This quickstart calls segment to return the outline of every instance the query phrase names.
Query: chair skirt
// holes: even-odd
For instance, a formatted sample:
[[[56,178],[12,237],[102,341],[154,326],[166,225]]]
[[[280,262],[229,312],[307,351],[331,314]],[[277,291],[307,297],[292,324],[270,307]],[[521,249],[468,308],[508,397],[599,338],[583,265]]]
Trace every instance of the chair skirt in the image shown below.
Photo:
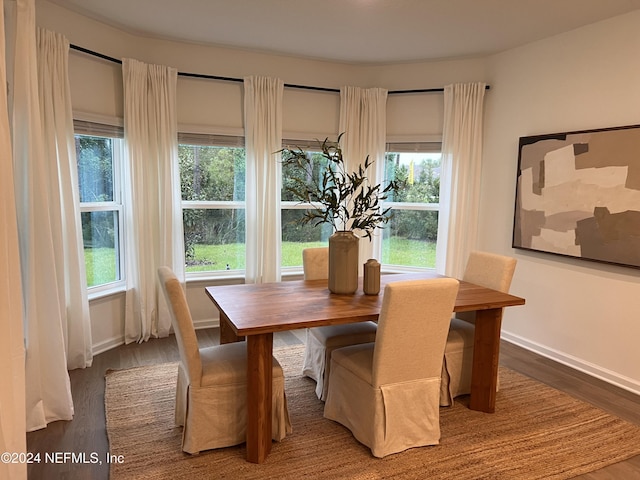
[[[411,448],[439,444],[440,435],[438,402],[440,382],[440,377],[430,378],[381,386],[377,388],[372,385],[370,375],[373,358],[373,344],[348,347],[334,351],[331,363],[331,375],[329,379],[329,388],[324,410],[324,417],[340,423],[349,429],[357,440],[370,448],[373,455],[379,458]]]
[[[466,321],[456,318],[452,318],[446,344],[441,378],[442,378],[441,386],[440,401],[440,406],[449,406],[453,404],[453,399],[458,396],[471,393],[471,375],[473,360],[473,353],[475,329],[474,325]]]
[[[182,450],[193,455],[208,449],[227,447],[240,444],[246,441],[247,384],[246,379],[246,345],[242,343],[228,345],[228,350],[237,350],[237,355],[226,355],[227,362],[221,375],[225,375],[225,382],[221,384],[210,378],[209,384],[198,386],[190,385],[184,366],[180,364],[178,374],[176,394],[175,424],[183,426]],[[272,411],[272,440],[281,441],[292,430],[287,408],[287,404],[284,387],[284,376],[281,366],[274,357],[273,366]],[[202,349],[203,371],[205,367],[204,362],[207,356],[206,349]]]

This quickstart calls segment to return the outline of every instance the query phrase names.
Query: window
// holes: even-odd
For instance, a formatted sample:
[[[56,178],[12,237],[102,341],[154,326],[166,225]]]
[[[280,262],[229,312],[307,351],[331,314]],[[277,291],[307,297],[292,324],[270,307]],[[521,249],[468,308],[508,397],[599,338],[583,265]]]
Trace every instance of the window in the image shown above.
[[[292,166],[283,166],[282,177],[281,212],[282,240],[282,266],[285,271],[290,267],[302,267],[302,249],[311,247],[328,246],[328,237],[332,234],[331,225],[323,224],[316,226],[312,224],[301,224],[300,221],[309,205],[299,203],[287,189],[291,184]],[[309,142],[293,140],[283,140],[283,145],[288,145],[294,148],[301,148],[310,154],[313,162],[313,171],[308,174],[320,179],[320,172],[327,166],[327,160],[318,152],[312,151],[318,148],[317,142]],[[291,270],[299,270],[299,268],[291,268]]]
[[[396,180],[405,182],[405,187],[393,197],[384,202],[386,207],[391,206],[393,216],[384,229],[382,243],[381,262],[387,266],[435,268],[435,258],[438,224],[441,155],[439,143],[422,143],[420,144],[388,144],[385,159],[385,181]]]
[[[243,137],[191,134],[179,133],[179,155],[184,234],[186,273],[240,271],[245,270],[245,183],[246,161]]]
[[[405,187],[395,195],[384,202],[384,208],[392,207],[392,218],[383,229],[380,256],[382,263],[387,266],[403,268],[435,268],[435,259],[438,225],[441,146],[439,142],[422,143],[396,143],[388,144],[384,168],[384,185],[393,180],[404,182]],[[301,225],[299,221],[308,205],[298,203],[287,190],[292,173],[286,169],[295,167],[285,166],[282,173],[282,265],[285,270],[289,267],[300,267],[302,263],[302,250],[307,247],[326,246],[332,231],[329,225]],[[284,145],[300,147],[309,154],[314,162],[313,171],[308,174],[319,179],[321,170],[325,168],[326,161],[319,152],[313,152],[318,148],[317,143],[292,140],[283,140]]]
[[[88,287],[97,290],[114,284],[123,280],[123,216],[121,192],[122,179],[121,168],[123,142],[121,128],[87,122],[74,121],[81,218],[85,264]]]

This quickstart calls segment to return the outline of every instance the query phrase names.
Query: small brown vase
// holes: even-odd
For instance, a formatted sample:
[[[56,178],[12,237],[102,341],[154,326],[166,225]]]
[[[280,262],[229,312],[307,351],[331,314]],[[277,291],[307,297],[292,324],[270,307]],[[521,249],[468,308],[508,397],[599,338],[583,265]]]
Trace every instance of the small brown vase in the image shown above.
[[[336,231],[329,239],[329,272],[328,287],[330,292],[338,294],[352,294],[356,292],[358,287],[358,272],[359,238],[351,231]]]
[[[364,265],[363,290],[366,295],[378,295],[380,291],[380,284],[381,266],[379,262],[375,259],[369,259]]]

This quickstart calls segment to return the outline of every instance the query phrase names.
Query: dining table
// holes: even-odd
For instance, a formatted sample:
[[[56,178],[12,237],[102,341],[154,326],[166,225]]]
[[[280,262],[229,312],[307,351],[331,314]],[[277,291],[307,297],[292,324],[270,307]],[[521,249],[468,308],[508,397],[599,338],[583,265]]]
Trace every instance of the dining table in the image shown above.
[[[220,318],[220,343],[227,343],[247,340],[247,412],[246,457],[249,462],[260,463],[265,461],[271,449],[272,439],[271,421],[273,333],[284,331],[364,321],[377,321],[382,303],[384,288],[390,282],[435,278],[442,275],[429,272],[386,274],[381,276],[380,295],[365,295],[362,289],[362,278],[356,294],[333,294],[328,289],[327,280],[297,280],[266,283],[213,286],[205,287],[206,293],[218,309]],[[453,312],[476,311],[471,392],[469,402],[469,409],[490,413],[495,411],[502,312],[504,307],[523,305],[526,299],[460,280],[459,288]]]

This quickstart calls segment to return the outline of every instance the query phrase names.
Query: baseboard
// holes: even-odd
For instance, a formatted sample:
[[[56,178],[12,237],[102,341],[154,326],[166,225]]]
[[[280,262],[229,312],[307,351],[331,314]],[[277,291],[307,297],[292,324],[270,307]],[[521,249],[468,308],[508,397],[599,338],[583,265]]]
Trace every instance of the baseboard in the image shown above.
[[[557,362],[628,391],[640,396],[640,382],[583,360],[537,343],[516,335],[503,331],[500,337],[504,340]]]
[[[112,349],[124,344],[125,344],[124,336],[119,336],[121,337],[116,337],[102,341],[96,344],[92,345],[92,351],[94,356]]]
[[[97,355],[100,354],[124,344],[125,344],[124,336],[120,336],[118,337],[114,337],[97,343],[92,346],[93,355]],[[194,326],[195,330],[209,328],[214,328],[219,326],[219,318],[212,318],[210,319],[205,319],[197,321],[194,321]]]
[[[196,320],[193,321],[194,327],[197,331],[199,329],[212,328],[219,327],[219,319],[217,318],[212,318],[208,319]]]

